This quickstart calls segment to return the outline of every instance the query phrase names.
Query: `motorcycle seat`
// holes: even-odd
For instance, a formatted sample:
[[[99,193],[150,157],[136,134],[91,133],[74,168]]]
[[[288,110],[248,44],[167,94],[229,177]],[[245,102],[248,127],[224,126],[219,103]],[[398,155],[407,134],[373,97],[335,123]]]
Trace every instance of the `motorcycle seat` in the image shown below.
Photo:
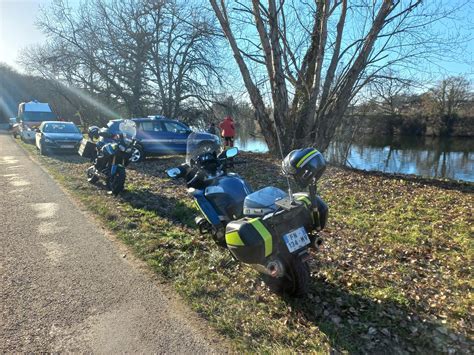
[[[272,212],[276,211],[277,207],[274,201],[287,197],[287,193],[284,191],[275,187],[265,187],[250,194],[245,197],[243,208],[243,212],[244,216],[251,217],[259,217]]]

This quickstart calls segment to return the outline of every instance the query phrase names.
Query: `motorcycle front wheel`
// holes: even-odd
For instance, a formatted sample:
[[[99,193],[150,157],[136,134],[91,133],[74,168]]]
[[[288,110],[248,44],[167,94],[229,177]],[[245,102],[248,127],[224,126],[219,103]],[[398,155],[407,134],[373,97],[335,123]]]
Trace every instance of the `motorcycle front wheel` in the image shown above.
[[[97,175],[95,173],[95,169],[93,166],[87,169],[87,181],[92,184],[95,184],[98,180],[99,179]]]
[[[114,196],[118,196],[117,195],[124,190],[125,179],[126,179],[125,169],[117,169],[115,175],[111,176],[108,183],[109,185],[109,189]]]
[[[285,274],[281,277],[274,277],[264,274],[263,277],[264,282],[267,284],[271,291],[280,294],[286,294],[293,297],[302,297],[306,295],[308,291],[310,276],[309,268],[307,263],[302,261],[301,258],[291,255],[284,259]]]

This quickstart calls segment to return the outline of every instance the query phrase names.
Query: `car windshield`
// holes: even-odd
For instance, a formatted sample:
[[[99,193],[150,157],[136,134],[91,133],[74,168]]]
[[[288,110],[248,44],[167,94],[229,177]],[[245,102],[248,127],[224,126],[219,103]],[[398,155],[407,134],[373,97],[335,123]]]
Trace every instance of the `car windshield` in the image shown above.
[[[73,124],[63,123],[47,123],[43,128],[43,132],[46,133],[80,133],[79,129]]]
[[[23,121],[28,122],[39,122],[51,120],[56,120],[57,118],[56,114],[52,112],[41,112],[29,111],[25,111],[23,114]]]

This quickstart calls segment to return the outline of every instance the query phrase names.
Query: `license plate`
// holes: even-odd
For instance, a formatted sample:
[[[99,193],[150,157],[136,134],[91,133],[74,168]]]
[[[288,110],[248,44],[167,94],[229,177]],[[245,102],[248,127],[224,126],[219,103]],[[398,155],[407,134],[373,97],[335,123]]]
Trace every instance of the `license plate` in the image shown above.
[[[74,145],[60,145],[60,148],[70,149],[74,148]]]
[[[310,240],[306,231],[304,227],[301,227],[288,233],[282,236],[290,252],[293,252],[309,244],[310,244]]]

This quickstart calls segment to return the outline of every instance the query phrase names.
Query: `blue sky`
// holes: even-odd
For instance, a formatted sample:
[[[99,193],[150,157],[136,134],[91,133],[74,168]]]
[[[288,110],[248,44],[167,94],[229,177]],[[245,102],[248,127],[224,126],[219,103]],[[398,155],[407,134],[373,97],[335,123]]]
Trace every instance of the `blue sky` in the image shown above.
[[[36,17],[39,12],[40,6],[46,6],[51,0],[0,0],[0,61],[8,64],[18,69],[20,68],[15,62],[21,49],[25,47],[43,42],[46,38],[35,26]]]
[[[0,61],[12,66],[21,71],[21,68],[16,61],[20,52],[23,48],[44,42],[46,37],[35,25],[36,19],[39,13],[41,7],[47,7],[53,0],[0,0]],[[444,75],[457,74],[467,75],[469,78],[474,79],[474,27],[472,22],[463,21],[463,25],[458,29],[464,34],[471,37],[463,51],[464,55],[459,61],[453,62],[446,61],[438,63],[443,69]],[[466,19],[474,18],[474,5],[466,7],[464,13]],[[445,0],[447,4],[454,4],[465,0]],[[69,0],[70,4],[77,4],[80,0]]]

